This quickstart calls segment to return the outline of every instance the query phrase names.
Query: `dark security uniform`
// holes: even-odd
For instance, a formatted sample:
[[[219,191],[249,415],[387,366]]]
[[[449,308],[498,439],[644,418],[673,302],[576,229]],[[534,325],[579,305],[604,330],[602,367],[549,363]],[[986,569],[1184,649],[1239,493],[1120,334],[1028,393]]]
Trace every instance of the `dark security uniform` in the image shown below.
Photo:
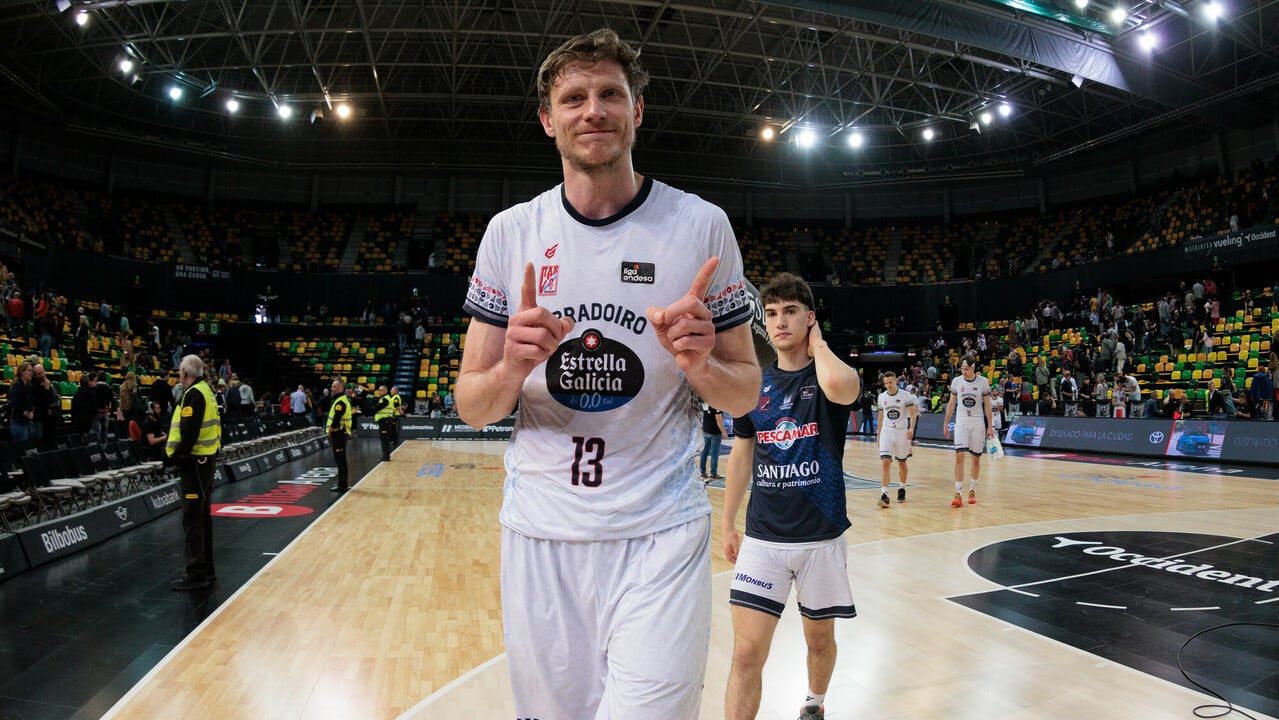
[[[211,505],[210,499],[221,435],[219,414],[213,392],[206,382],[198,380],[187,388],[173,414],[165,450],[170,462],[179,469],[185,546],[186,578],[198,582],[208,582],[214,578]]]
[[[390,454],[393,448],[393,437],[394,427],[397,423],[395,406],[389,394],[376,399],[374,407],[374,418],[377,423],[382,447],[382,461],[390,461]]]
[[[342,394],[333,401],[329,410],[326,426],[338,474],[335,490],[342,491],[347,490],[349,486],[347,456],[347,443],[351,433],[352,415],[352,409],[350,401],[346,394]]]

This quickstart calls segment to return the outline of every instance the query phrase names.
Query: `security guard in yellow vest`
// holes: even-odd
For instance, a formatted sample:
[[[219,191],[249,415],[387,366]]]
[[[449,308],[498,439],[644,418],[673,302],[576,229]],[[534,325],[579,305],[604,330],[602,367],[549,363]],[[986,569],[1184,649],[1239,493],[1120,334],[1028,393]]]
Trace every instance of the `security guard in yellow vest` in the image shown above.
[[[386,385],[382,385],[377,388],[374,404],[374,418],[377,423],[382,447],[382,454],[381,461],[386,462],[391,460],[390,454],[393,448],[393,428],[398,422],[393,401],[388,394]]]
[[[396,419],[392,426],[391,440],[393,449],[399,446],[399,423],[398,418],[406,414],[406,409],[404,405],[397,386],[392,386],[389,392],[389,396],[392,403]]]
[[[165,448],[166,464],[177,467],[179,471],[183,527],[185,538],[185,570],[182,576],[172,583],[172,590],[187,591],[208,588],[216,579],[213,561],[211,494],[221,441],[220,417],[213,391],[205,379],[206,367],[197,355],[188,355],[180,360],[179,379],[183,392],[173,414]]]
[[[328,434],[338,475],[337,483],[330,489],[335,492],[345,492],[349,489],[347,455],[347,444],[351,434],[353,408],[345,383],[340,379],[335,379],[331,386],[331,395],[334,399],[331,405],[325,426]]]

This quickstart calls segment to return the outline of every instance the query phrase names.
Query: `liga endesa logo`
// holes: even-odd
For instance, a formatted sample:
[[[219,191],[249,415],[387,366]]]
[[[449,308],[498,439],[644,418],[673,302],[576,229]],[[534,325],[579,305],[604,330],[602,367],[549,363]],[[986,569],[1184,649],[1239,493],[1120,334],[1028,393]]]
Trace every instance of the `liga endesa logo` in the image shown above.
[[[246,496],[233,503],[212,505],[211,512],[213,516],[233,518],[275,518],[294,517],[314,513],[313,509],[297,503],[321,485],[337,476],[336,468],[323,467],[310,470],[295,479],[281,481],[277,487],[264,493]]]

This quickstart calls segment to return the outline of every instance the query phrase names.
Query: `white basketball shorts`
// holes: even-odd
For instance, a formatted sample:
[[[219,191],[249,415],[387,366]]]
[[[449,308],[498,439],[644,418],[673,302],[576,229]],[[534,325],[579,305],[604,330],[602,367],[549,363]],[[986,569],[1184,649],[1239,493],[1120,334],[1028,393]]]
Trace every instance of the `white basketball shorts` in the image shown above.
[[[983,419],[976,422],[962,425],[957,422],[954,428],[954,448],[956,452],[967,451],[979,457],[983,455],[985,451],[986,430]]]
[[[906,430],[895,430],[885,427],[880,434],[879,443],[879,454],[880,458],[891,457],[899,461],[904,461],[913,455],[911,441],[907,438]]]
[[[830,541],[819,543],[806,543],[791,547],[747,537],[742,541],[730,588],[730,604],[751,608],[777,617],[781,616],[793,582],[801,615],[814,620],[856,617],[856,612],[847,572],[847,547],[845,538],[841,536]]]
[[[503,528],[501,582],[505,642],[516,717],[562,720],[650,720],[657,718],[697,720],[708,653],[711,606],[710,555],[710,516],[651,535],[617,541],[573,542],[530,538]]]

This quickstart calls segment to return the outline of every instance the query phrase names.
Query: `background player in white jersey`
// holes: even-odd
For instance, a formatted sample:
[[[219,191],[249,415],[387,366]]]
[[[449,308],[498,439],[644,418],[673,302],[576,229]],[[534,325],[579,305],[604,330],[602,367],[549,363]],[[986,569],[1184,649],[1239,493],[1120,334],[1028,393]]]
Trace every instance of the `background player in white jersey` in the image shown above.
[[[995,436],[992,422],[991,389],[987,379],[976,373],[976,358],[967,354],[961,361],[961,375],[952,379],[950,387],[950,399],[947,404],[943,427],[946,437],[951,436],[950,423],[954,417],[955,479],[955,494],[950,506],[957,508],[963,505],[964,455],[966,451],[971,457],[971,474],[968,498],[968,504],[976,504],[976,490],[986,438]]]
[[[696,719],[704,676],[710,621],[710,505],[695,466],[700,445],[692,393],[729,413],[745,413],[758,395],[760,375],[748,327],[751,311],[739,252],[728,218],[715,206],[634,172],[631,151],[644,108],[642,92],[647,80],[636,52],[608,29],[572,38],[550,55],[538,71],[539,119],[561,155],[564,183],[493,218],[481,243],[464,307],[473,316],[456,390],[456,408],[465,423],[482,427],[520,408],[507,455],[503,500],[502,581],[503,625],[516,717],[567,720],[631,718]]]
[[[900,486],[897,493],[898,503],[905,502],[908,472],[907,461],[912,454],[911,448],[914,441],[914,429],[917,423],[918,409],[916,397],[904,389],[899,388],[897,375],[890,370],[882,375],[886,390],[878,395],[878,404],[880,411],[878,443],[880,457],[882,462],[881,495],[878,506],[882,508],[890,507],[888,492],[892,459],[898,462]]]
[[[726,697],[726,717],[730,720],[754,719],[760,704],[762,672],[774,631],[794,581],[807,644],[808,692],[801,706],[801,720],[822,720],[823,704],[836,661],[834,618],[856,616],[847,574],[847,546],[842,533],[849,527],[842,462],[848,420],[861,389],[858,374],[838,358],[823,340],[814,315],[812,291],[802,279],[783,272],[760,291],[768,334],[777,352],[777,361],[766,369],[754,411],[733,421],[735,440],[730,454],[722,523],[725,558],[737,565],[730,592],[734,633],[734,649]],[[753,478],[744,542],[736,531],[736,515]]]

